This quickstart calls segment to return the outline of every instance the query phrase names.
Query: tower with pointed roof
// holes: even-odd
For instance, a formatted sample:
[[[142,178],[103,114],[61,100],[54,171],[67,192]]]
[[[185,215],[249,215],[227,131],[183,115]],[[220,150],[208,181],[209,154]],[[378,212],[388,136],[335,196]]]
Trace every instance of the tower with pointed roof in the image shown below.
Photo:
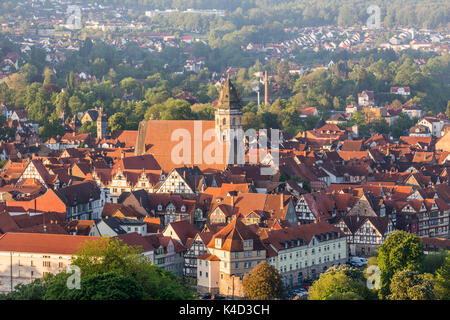
[[[230,141],[231,136],[231,132],[234,130],[242,129],[242,104],[237,87],[236,89],[228,77],[220,93],[217,106],[215,112],[215,125],[217,136],[222,142]]]
[[[97,123],[97,138],[102,139],[106,138],[108,129],[108,125],[106,117],[103,113],[103,108],[100,108],[98,112]]]

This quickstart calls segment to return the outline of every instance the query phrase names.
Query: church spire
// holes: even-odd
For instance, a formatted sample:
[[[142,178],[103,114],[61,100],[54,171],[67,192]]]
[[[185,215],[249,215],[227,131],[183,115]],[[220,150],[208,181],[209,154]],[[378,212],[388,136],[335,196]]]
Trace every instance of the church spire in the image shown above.
[[[219,95],[218,103],[217,108],[220,109],[235,109],[240,110],[242,107],[242,105],[238,90],[232,83],[230,79],[228,77]]]

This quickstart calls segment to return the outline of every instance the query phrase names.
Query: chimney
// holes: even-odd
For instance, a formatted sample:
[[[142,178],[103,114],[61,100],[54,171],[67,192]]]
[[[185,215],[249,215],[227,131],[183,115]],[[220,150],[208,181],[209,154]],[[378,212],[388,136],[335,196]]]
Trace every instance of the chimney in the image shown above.
[[[269,72],[265,71],[265,105],[268,105],[269,101],[268,100],[268,73]]]

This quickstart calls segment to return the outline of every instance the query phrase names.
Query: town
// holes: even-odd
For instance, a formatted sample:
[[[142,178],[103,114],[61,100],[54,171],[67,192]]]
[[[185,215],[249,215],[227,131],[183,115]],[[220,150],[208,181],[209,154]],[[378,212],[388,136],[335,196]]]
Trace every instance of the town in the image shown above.
[[[444,28],[399,27],[386,30],[352,26],[285,26],[281,38],[267,41],[247,36],[238,41],[207,33],[206,21],[226,21],[232,13],[221,8],[185,8],[134,10],[124,6],[78,3],[83,20],[82,31],[67,23],[68,1],[33,1],[0,17],[0,294],[13,297],[23,285],[33,285],[42,278],[56,279],[79,262],[88,271],[88,263],[79,257],[103,250],[119,250],[113,254],[137,251],[157,272],[165,272],[179,299],[266,299],[251,291],[251,277],[270,270],[279,283],[271,297],[293,300],[329,298],[318,293],[321,278],[350,269],[361,274],[362,279],[350,279],[361,285],[370,266],[377,265],[387,274],[381,262],[398,242],[412,242],[402,254],[412,261],[409,268],[398,268],[387,278],[383,275],[378,297],[385,299],[415,299],[401,294],[394,284],[402,277],[414,277],[424,288],[419,299],[448,299],[450,236],[450,32]],[[188,29],[162,28],[170,22],[174,24],[180,16],[199,19]],[[375,299],[377,292],[369,288],[338,297],[345,299]],[[193,138],[180,156],[180,143],[175,132],[182,132]],[[256,135],[237,138],[233,132],[255,129]],[[426,260],[441,259],[438,266],[427,268]],[[213,135],[196,134],[199,127]],[[138,289],[128,297],[137,300]],[[235,161],[241,151],[244,162]],[[209,158],[214,144],[214,162]],[[157,299],[170,299],[162,293]]]

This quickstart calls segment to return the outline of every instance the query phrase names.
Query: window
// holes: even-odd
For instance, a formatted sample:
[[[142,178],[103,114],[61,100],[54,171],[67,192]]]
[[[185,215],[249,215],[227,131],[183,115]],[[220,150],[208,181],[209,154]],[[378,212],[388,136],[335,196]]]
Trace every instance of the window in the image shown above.
[[[43,266],[46,267],[50,267],[51,264],[50,261],[43,261]]]

